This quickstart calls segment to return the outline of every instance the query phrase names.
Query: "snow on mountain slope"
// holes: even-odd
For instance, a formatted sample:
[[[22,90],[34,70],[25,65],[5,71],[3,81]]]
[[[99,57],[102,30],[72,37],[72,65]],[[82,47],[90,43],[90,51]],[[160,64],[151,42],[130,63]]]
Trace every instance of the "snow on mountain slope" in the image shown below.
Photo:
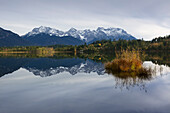
[[[40,28],[35,28],[30,32],[25,35],[28,36],[28,37],[34,35],[36,35],[42,33],[46,33],[46,34],[59,36],[64,34],[64,32],[62,31],[57,30],[53,28],[42,26],[38,27]]]
[[[83,41],[88,43],[91,42],[98,40],[104,40],[102,39],[110,40],[108,39],[114,40],[114,39],[116,40],[121,39],[128,40],[132,40],[136,39],[136,38],[129,34],[124,30],[120,28],[109,28],[99,27],[95,30],[86,29],[84,30],[78,30],[74,28],[72,28],[69,30],[65,32],[63,31],[57,30],[53,28],[42,26],[38,28],[35,28],[30,32],[25,35],[24,36],[24,37],[28,37],[39,34],[43,33],[48,34],[51,36],[53,35],[62,37],[63,36],[71,36],[80,40],[84,40]]]

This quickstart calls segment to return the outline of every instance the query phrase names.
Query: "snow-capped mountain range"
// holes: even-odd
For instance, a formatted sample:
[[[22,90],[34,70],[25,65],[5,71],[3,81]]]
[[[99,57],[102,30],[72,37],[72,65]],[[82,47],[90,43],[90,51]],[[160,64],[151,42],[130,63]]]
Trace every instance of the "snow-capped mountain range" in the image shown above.
[[[17,34],[11,31],[0,28],[0,47],[4,47],[23,46],[41,46],[60,45],[82,45],[86,43],[88,44],[92,43],[96,41],[105,40],[117,40],[121,39],[126,40],[136,40],[136,38],[129,34],[124,30],[120,28],[107,28],[99,27],[95,30],[86,29],[84,30],[78,30],[74,28],[72,28],[67,31],[63,31],[48,27],[43,26],[39,26],[41,27],[35,28],[33,30],[22,36],[20,36]]]
[[[128,40],[132,40],[136,39],[136,38],[129,34],[124,30],[120,28],[109,28],[99,27],[95,30],[86,29],[84,30],[78,30],[74,28],[68,29],[70,30],[63,32],[65,31],[58,30],[53,28],[42,26],[38,27],[40,28],[35,28],[30,32],[29,32],[25,35],[23,37],[27,38],[35,36],[39,34],[40,34],[44,33],[49,35],[52,36],[56,36],[60,37],[67,36],[71,36],[78,39],[83,41],[87,43],[88,43],[99,40],[103,40],[103,39],[107,40],[111,39],[112,40],[116,39],[114,40],[123,39]]]

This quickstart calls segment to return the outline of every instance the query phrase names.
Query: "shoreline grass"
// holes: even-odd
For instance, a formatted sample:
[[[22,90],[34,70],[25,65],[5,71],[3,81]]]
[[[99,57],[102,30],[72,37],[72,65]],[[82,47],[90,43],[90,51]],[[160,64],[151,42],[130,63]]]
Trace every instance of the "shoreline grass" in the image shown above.
[[[116,52],[116,58],[110,62],[106,63],[105,64],[105,68],[107,72],[111,72],[113,74],[123,73],[128,76],[132,74],[129,73],[133,73],[133,75],[141,75],[139,76],[147,75],[151,75],[151,69],[148,69],[142,66],[143,62],[142,63],[140,52],[137,50],[131,50],[128,49],[124,50],[119,51],[121,52]]]

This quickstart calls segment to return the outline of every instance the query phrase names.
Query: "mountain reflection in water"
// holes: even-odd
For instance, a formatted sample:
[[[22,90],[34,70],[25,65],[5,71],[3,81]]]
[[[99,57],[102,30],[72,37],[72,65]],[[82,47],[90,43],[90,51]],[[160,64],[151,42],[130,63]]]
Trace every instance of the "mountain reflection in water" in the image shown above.
[[[132,87],[137,86],[146,91],[145,84],[148,81],[150,81],[156,77],[157,77],[158,73],[160,75],[166,72],[163,70],[169,70],[169,67],[167,66],[161,65],[161,66],[154,64],[151,62],[145,62],[144,65],[152,68],[155,71],[151,74],[153,75],[143,76],[136,76],[135,74],[131,73],[115,73],[108,70],[105,70],[104,65],[104,64],[100,62],[96,62],[92,60],[87,59],[75,58],[60,58],[56,59],[50,58],[0,58],[0,76],[2,76],[6,74],[11,73],[18,70],[18,69],[23,68],[27,70],[37,76],[44,77],[46,77],[59,74],[60,73],[67,72],[71,74],[71,75],[75,75],[81,73],[89,73],[89,74],[93,72],[97,73],[97,75],[103,75],[107,73],[112,75],[115,79],[115,88],[119,88],[118,87],[121,89],[125,88],[128,89]]]
[[[5,74],[11,73],[17,70],[22,67],[28,70],[33,73],[33,74],[38,76],[45,77],[53,75],[64,72],[68,72],[73,75],[77,74],[78,73],[88,73],[95,72],[99,75],[103,75],[105,70],[103,64],[101,63],[97,63],[91,60],[87,59],[88,60],[77,58],[67,58],[61,59],[43,58],[0,58],[0,67],[1,71],[0,72],[0,76],[2,76]]]
[[[105,70],[103,62],[96,62],[90,59],[74,58],[11,58],[0,58],[0,100],[3,100],[0,104],[0,108],[2,113],[48,113],[93,113],[131,113],[135,112],[142,113],[151,113],[162,112],[166,113],[170,111],[170,101],[169,96],[170,82],[170,67],[163,65],[158,65],[151,62],[144,62],[144,66],[151,67],[156,70],[153,75],[148,77],[142,78],[135,76],[121,76],[114,74],[109,75]]]

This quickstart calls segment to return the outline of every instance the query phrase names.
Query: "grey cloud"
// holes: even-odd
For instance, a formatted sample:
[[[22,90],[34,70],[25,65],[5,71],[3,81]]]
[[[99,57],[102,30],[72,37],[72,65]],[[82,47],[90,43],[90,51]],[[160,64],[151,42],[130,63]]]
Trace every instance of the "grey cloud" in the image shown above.
[[[69,27],[74,27],[83,29],[88,28],[95,28],[99,26],[110,27],[121,27],[126,30],[138,37],[143,37],[144,39],[148,39],[155,36],[168,34],[168,31],[170,31],[170,15],[169,11],[170,9],[169,4],[170,6],[170,0],[0,0],[0,16],[1,14],[0,22],[1,20],[0,26],[13,30],[20,34],[26,33],[28,29],[31,31],[32,27],[44,25],[53,27],[65,30],[71,28]],[[145,26],[146,27],[153,27],[155,32],[151,31],[145,31]],[[141,35],[141,33],[142,28],[144,31]],[[155,31],[159,28],[159,32]],[[136,30],[137,27],[141,29]],[[25,30],[23,29],[26,25]],[[14,29],[15,25],[17,27]]]

